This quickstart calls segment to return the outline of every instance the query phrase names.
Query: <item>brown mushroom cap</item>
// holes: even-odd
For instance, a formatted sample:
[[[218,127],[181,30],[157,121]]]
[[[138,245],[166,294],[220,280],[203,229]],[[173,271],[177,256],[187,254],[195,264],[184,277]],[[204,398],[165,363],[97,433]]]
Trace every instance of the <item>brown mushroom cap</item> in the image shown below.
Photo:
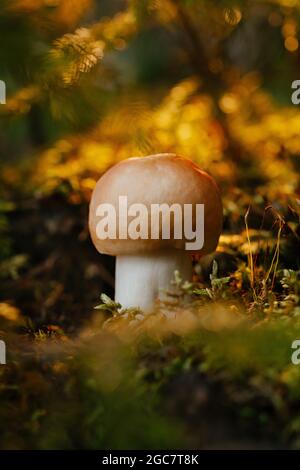
[[[116,239],[99,239],[96,234],[96,226],[100,219],[96,214],[96,209],[100,204],[109,203],[114,206],[118,217],[119,196],[128,196],[128,207],[135,203],[141,203],[145,205],[150,213],[151,204],[166,204],[171,205],[177,203],[181,205],[188,204],[204,204],[204,247],[197,253],[206,254],[213,252],[217,246],[222,226],[222,204],[219,190],[214,180],[191,161],[174,154],[159,154],[145,157],[138,157],[125,160],[117,164],[110,169],[99,179],[93,192],[90,205],[89,222],[91,237],[96,248],[101,253],[117,256],[169,248],[185,249],[186,238],[173,240],[172,235],[170,240],[157,239],[118,239],[118,231]]]

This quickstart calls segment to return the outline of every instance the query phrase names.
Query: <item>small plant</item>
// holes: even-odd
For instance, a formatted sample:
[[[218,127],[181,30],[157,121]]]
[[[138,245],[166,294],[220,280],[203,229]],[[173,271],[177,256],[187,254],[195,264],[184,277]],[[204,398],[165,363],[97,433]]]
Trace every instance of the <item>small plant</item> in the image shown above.
[[[281,272],[283,273],[282,279],[280,281],[282,287],[290,293],[292,293],[295,295],[299,295],[300,293],[300,271],[295,271],[291,269],[285,269]]]
[[[122,308],[121,304],[115,301],[105,294],[103,292],[100,296],[102,303],[95,307],[93,307],[97,310],[101,310],[107,312],[111,314],[109,318],[103,323],[103,327],[105,327],[109,324],[116,319],[124,320],[128,322],[129,326],[131,323],[132,325],[144,319],[143,312],[139,308],[135,307],[124,309]]]
[[[187,294],[191,294],[193,293],[194,285],[192,282],[188,281],[184,281],[182,276],[178,270],[175,270],[174,274],[174,278],[171,282],[171,285],[175,287],[178,291],[180,293],[183,295]]]
[[[275,312],[282,315],[284,314],[288,314],[292,316],[300,316],[300,280],[299,276],[300,272],[289,269],[284,269],[282,272],[282,277],[279,282],[284,290],[283,298],[279,301],[275,302],[274,308]]]
[[[102,303],[94,307],[94,309],[99,310],[105,311],[111,313],[112,315],[116,315],[121,313],[120,310],[122,307],[120,303],[116,302],[110,298],[110,297],[103,293],[100,295],[100,299]]]
[[[226,288],[231,279],[229,276],[220,278],[218,276],[218,264],[214,259],[212,269],[212,273],[210,274],[211,288],[194,289],[193,293],[197,295],[209,297],[211,300],[217,300],[221,298],[224,299],[227,295]]]

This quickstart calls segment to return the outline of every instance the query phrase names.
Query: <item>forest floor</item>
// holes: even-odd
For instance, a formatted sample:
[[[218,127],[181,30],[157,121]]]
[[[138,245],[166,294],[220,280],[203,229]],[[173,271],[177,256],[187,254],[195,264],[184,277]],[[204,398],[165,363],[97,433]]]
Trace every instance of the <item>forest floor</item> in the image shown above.
[[[57,192],[48,196],[16,198],[2,207],[2,242],[0,324],[1,337],[7,344],[7,364],[0,367],[1,381],[0,393],[2,406],[0,413],[1,448],[19,449],[106,448],[265,448],[300,447],[300,367],[291,363],[293,341],[300,338],[300,286],[297,256],[299,252],[299,226],[294,208],[265,211],[263,204],[258,204],[247,213],[247,201],[239,200],[240,217],[238,225],[232,214],[227,214],[218,252],[212,257],[195,261],[194,283],[183,283],[178,272],[174,278],[175,295],[147,316],[137,310],[123,311],[113,302],[114,258],[97,255],[89,238],[87,224],[88,204],[84,201],[71,203],[67,195]],[[264,228],[260,225],[264,216]]]

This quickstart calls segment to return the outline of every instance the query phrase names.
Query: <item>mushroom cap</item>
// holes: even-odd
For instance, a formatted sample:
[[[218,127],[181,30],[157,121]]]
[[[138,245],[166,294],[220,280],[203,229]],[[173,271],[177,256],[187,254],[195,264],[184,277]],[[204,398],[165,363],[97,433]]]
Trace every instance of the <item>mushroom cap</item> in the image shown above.
[[[161,222],[159,229],[159,239],[150,239],[151,233],[148,239],[120,239],[118,231],[119,208],[119,196],[127,196],[128,208],[135,203],[143,203],[151,214],[151,204],[166,204],[170,206],[175,203],[179,204],[183,208],[183,204],[193,204],[193,219],[195,219],[195,204],[204,204],[204,244],[201,250],[193,251],[201,255],[213,252],[217,246],[222,227],[222,205],[220,192],[213,178],[203,171],[193,162],[175,154],[158,154],[145,157],[136,157],[125,160],[110,168],[98,181],[94,189],[90,203],[89,220],[89,227],[92,240],[96,248],[100,253],[118,256],[170,248],[185,250],[185,243],[191,241],[184,238],[184,231],[182,227],[183,239],[174,239],[172,231],[173,218],[171,216],[171,239],[162,239]],[[96,214],[96,210],[99,205],[107,203],[113,205],[116,211],[117,229],[117,237],[113,239],[98,239],[96,232],[96,228],[100,218]],[[136,217],[128,217],[129,224]],[[148,216],[148,226],[150,231],[151,222]],[[195,220],[193,220],[193,229],[195,229]]]

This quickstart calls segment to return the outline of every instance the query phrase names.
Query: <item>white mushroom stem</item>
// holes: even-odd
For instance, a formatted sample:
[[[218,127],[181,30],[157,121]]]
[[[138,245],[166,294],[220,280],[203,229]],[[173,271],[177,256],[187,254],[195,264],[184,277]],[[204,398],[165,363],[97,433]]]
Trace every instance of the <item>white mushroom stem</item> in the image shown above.
[[[170,290],[171,282],[174,278],[174,273],[177,269],[184,280],[191,280],[192,272],[192,259],[190,253],[185,251],[174,249],[159,251],[151,251],[145,254],[123,255],[117,256],[116,263],[115,300],[121,304],[123,308],[138,307],[147,313],[153,309],[156,299],[164,299],[166,290]]]

